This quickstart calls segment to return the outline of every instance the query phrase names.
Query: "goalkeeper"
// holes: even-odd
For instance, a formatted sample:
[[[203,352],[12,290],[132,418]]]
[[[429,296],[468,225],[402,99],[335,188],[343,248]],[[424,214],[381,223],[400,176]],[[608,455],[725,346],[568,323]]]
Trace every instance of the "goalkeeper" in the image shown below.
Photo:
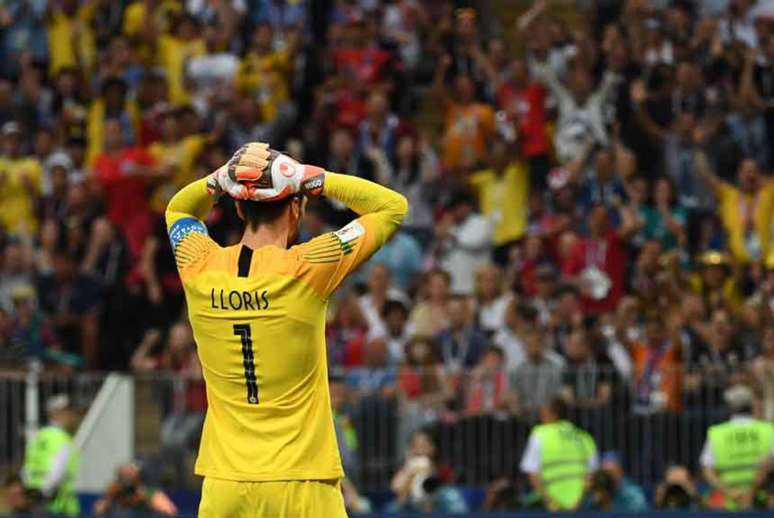
[[[194,472],[204,477],[199,517],[346,517],[339,481],[343,477],[331,412],[324,332],[327,300],[344,278],[385,243],[398,227],[408,210],[404,196],[365,180],[302,164],[257,142],[241,148],[228,163],[207,177],[182,188],[169,203],[166,214],[168,231],[185,294],[206,385],[209,404]],[[302,245],[295,245],[308,196],[333,196],[361,216],[336,232],[324,234]],[[241,243],[223,249],[210,238],[203,222],[215,198],[224,193],[235,199],[238,216],[246,223]]]

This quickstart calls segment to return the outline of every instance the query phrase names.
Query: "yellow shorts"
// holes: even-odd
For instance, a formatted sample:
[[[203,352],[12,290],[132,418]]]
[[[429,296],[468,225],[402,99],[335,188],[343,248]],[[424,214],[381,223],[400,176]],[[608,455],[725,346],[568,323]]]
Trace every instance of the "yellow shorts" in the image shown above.
[[[347,518],[339,480],[318,481],[243,482],[204,478],[198,516],[204,518]]]

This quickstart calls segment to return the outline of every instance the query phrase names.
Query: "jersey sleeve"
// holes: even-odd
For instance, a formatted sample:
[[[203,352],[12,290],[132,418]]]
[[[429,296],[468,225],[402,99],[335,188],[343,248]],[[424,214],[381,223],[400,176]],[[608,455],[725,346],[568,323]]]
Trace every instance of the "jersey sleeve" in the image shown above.
[[[203,221],[212,206],[212,200],[207,190],[205,177],[190,184],[177,193],[170,201],[165,214],[168,234],[178,268],[182,270],[200,259],[218,246],[209,236],[206,226]]]
[[[327,233],[293,249],[298,263],[297,276],[308,283],[326,298],[338,287],[346,276],[364,262],[388,240],[399,226],[407,211],[407,201],[402,195],[378,184],[360,178],[332,173],[326,173],[323,195],[337,199],[362,216],[335,232]]]

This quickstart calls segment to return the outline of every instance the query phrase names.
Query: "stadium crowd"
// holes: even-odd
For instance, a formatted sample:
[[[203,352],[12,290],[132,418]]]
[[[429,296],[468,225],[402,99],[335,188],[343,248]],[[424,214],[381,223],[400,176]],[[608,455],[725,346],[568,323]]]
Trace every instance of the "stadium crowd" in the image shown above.
[[[52,371],[121,370],[175,374],[192,382],[180,387],[161,433],[164,459],[191,452],[207,404],[179,281],[162,217],[165,204],[179,188],[219,167],[245,141],[265,141],[302,161],[377,181],[407,195],[411,207],[405,226],[331,302],[327,336],[332,392],[342,453],[353,487],[388,480],[413,449],[437,451],[443,481],[477,485],[497,479],[491,490],[509,499],[528,432],[544,406],[561,396],[574,420],[592,434],[603,455],[611,479],[598,482],[619,487],[625,467],[641,482],[682,485],[691,505],[697,505],[700,448],[708,426],[729,416],[723,395],[733,384],[751,390],[755,415],[774,421],[774,4],[765,0],[496,1],[408,0],[8,0],[0,5],[0,357],[4,369],[35,361]],[[324,199],[308,204],[303,239],[339,227],[354,215]],[[211,235],[223,245],[236,243],[241,233],[233,202],[224,196],[206,221]]]

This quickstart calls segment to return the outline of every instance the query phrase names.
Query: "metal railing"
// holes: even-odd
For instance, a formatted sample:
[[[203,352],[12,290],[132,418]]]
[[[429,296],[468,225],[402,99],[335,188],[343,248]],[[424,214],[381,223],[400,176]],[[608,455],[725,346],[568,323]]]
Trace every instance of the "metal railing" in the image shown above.
[[[698,377],[681,369],[669,395],[655,389],[647,394],[637,379],[623,379],[614,369],[574,370],[546,373],[527,370],[487,373],[478,369],[455,374],[399,368],[384,371],[361,369],[336,371],[333,383],[336,424],[351,440],[340,443],[347,473],[363,490],[388,490],[391,478],[402,463],[411,434],[419,428],[430,432],[435,441],[438,461],[458,484],[482,486],[501,476],[519,477],[518,466],[531,428],[539,421],[537,404],[557,394],[575,398],[570,407],[571,419],[594,437],[600,452],[615,450],[630,477],[647,486],[660,480],[668,464],[679,463],[698,473],[698,461],[708,426],[729,417],[721,394],[731,379],[745,379],[746,366],[739,366],[734,372]],[[202,388],[201,380],[181,379],[168,372],[135,377],[136,403],[135,433],[137,454],[151,466],[162,466],[154,474],[157,482],[179,487],[199,487],[191,474],[203,413],[199,405]],[[18,466],[22,459],[26,432],[44,420],[45,399],[58,392],[68,393],[76,404],[86,408],[104,380],[104,375],[85,373],[48,373],[38,369],[0,370],[0,469]],[[191,435],[182,439],[172,432],[188,426]],[[533,376],[536,381],[524,384],[523,376]],[[538,381],[552,376],[549,386]],[[174,473],[164,471],[177,463]]]

